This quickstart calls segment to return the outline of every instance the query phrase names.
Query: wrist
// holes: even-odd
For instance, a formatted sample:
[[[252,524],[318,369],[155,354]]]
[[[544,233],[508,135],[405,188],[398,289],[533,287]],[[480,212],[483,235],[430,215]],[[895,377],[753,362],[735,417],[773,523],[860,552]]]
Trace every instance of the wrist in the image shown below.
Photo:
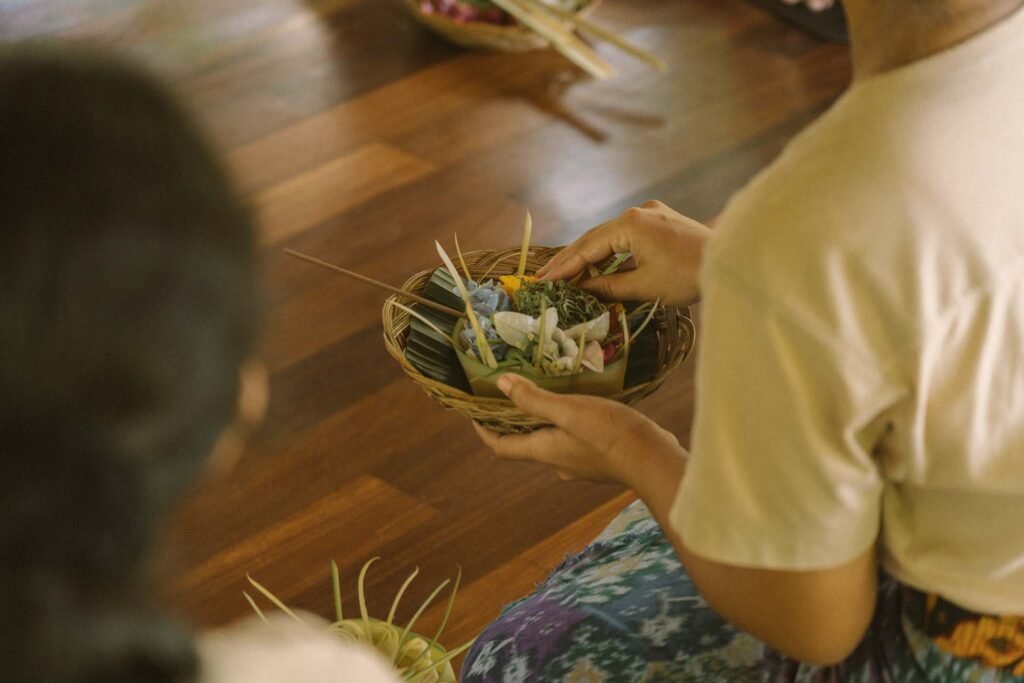
[[[673,500],[684,475],[687,456],[686,451],[679,444],[674,435],[650,422],[651,433],[638,440],[632,448],[632,457],[620,460],[625,466],[621,478],[622,483],[634,491],[643,499],[660,499],[666,497]]]
[[[705,263],[705,256],[708,244],[712,233],[710,228],[703,226],[703,230],[698,234],[696,244],[693,250],[694,258],[693,270],[694,278],[694,296],[691,304],[698,303],[701,298],[701,287],[702,275]]]

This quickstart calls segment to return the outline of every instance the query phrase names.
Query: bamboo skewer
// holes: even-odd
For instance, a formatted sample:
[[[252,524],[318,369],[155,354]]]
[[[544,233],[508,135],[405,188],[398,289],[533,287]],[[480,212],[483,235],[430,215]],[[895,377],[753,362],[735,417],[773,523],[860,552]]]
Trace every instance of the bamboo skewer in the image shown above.
[[[532,229],[532,218],[530,212],[527,210],[523,232],[523,236],[521,249],[517,271],[517,276],[522,279],[525,274],[526,265],[531,241]]]
[[[467,318],[467,314],[398,288],[315,258],[311,256],[289,249],[284,249],[284,253],[304,261],[323,267],[384,290],[401,296],[443,313],[461,318]]]
[[[467,266],[458,241],[457,234],[456,232],[453,236],[454,236],[454,242],[458,258],[463,270],[466,280],[472,280],[471,275],[469,270]]]
[[[667,71],[667,64],[661,58],[629,41],[621,36],[583,17],[578,14],[550,4],[545,0],[520,0],[542,8],[546,11],[562,19],[573,23],[578,28],[586,31],[614,45],[623,51],[645,62],[660,71]]]

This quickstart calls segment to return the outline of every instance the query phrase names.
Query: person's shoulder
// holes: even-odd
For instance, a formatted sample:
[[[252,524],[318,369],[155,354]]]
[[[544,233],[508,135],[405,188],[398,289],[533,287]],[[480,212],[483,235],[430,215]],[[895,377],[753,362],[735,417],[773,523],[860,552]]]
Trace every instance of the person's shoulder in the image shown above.
[[[861,292],[874,285],[882,298],[903,292],[910,297],[898,303],[908,312],[919,306],[951,304],[1006,265],[1007,259],[1021,252],[1022,244],[1016,217],[1024,203],[1018,188],[1024,177],[1015,150],[1024,145],[1024,133],[1006,123],[1006,112],[1024,114],[1024,86],[1020,73],[1001,74],[981,58],[970,60],[951,52],[853,85],[826,113],[790,142],[781,155],[733,198],[719,222],[707,253],[712,272],[728,268],[780,297],[835,282],[858,283]],[[977,76],[975,81],[940,68],[954,62]],[[927,298],[924,283],[932,283],[940,296]],[[925,273],[915,279],[907,266],[914,264]],[[922,315],[940,315],[938,308]]]
[[[914,316],[900,315],[917,309],[909,264],[926,233],[915,229],[910,212],[904,209],[913,177],[902,169],[898,154],[887,143],[886,125],[862,116],[859,101],[842,100],[790,143],[780,156],[733,198],[717,223],[705,256],[701,285],[705,294],[724,287],[739,296],[759,300],[759,309],[830,339],[857,347],[865,357],[878,357],[887,363],[916,335]]]
[[[861,101],[844,96],[826,113],[793,139],[773,162],[735,194],[720,217],[709,249],[710,261],[750,275],[760,281],[770,281],[783,268],[792,267],[810,276],[809,267],[826,259],[856,254],[865,242],[888,235],[895,215],[891,210],[908,178],[888,141],[888,128],[874,117],[864,116]]]
[[[396,673],[373,649],[348,642],[326,631],[326,623],[312,615],[301,615],[305,624],[300,624],[280,614],[271,614],[265,623],[253,618],[217,630],[203,633],[196,639],[201,666],[200,683],[282,683],[296,681],[311,683],[396,683],[399,679]]]

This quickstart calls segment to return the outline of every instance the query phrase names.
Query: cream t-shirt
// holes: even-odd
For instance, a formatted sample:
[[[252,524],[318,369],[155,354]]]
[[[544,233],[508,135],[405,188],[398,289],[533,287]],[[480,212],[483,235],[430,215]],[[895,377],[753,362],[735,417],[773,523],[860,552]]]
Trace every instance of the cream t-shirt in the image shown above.
[[[908,585],[938,593],[967,608],[991,613],[1024,614],[1024,15],[1024,10],[968,41],[922,61],[855,83],[822,118],[794,140],[779,158],[731,201],[707,248],[702,278],[703,314],[691,463],[670,517],[690,549],[703,557],[734,565],[792,570],[824,568],[846,563],[878,540],[884,569]]]

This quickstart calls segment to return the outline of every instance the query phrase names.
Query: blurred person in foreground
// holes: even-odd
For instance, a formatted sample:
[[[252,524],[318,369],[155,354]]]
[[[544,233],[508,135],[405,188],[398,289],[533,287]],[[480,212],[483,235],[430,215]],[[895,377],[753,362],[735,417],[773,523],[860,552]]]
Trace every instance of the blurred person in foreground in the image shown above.
[[[398,680],[373,654],[345,644],[325,632],[273,620],[267,625],[250,622],[196,639],[152,605],[147,557],[170,506],[197,478],[228,467],[239,453],[245,430],[263,416],[267,379],[253,352],[261,320],[256,236],[251,221],[201,135],[169,94],[144,73],[106,57],[35,46],[0,49],[0,395],[0,681],[62,683],[390,682]]]
[[[846,93],[729,203],[714,232],[654,201],[587,233],[540,271],[548,279],[568,278],[615,252],[632,251],[638,268],[583,285],[614,300],[660,300],[673,306],[703,300],[691,452],[669,433],[627,406],[599,398],[551,395],[520,377],[507,376],[502,387],[518,407],[555,425],[528,435],[500,436],[478,427],[481,438],[502,457],[548,463],[564,477],[621,483],[641,498],[580,555],[570,558],[533,594],[510,606],[481,636],[463,666],[463,681],[574,680],[1024,681],[1024,240],[1024,11],[1021,0],[846,0],[856,78]]]

